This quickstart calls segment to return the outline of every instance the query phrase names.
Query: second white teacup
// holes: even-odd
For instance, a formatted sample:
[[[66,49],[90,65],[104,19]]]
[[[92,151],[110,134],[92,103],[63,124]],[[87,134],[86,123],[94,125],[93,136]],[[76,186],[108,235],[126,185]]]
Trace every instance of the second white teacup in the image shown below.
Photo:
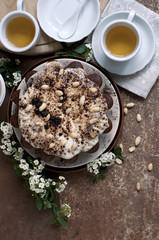
[[[135,24],[132,22],[134,17],[136,13],[132,10],[129,14],[127,19],[121,19],[115,20],[109,23],[103,30],[101,37],[101,46],[103,51],[108,58],[119,62],[126,61],[131,59],[137,54],[140,49],[141,45],[141,36],[140,32]]]
[[[23,1],[17,1],[21,3],[17,9],[17,11],[13,11],[4,16],[0,24],[0,39],[5,48],[7,48],[9,51],[17,53],[24,52],[32,48],[37,42],[39,38],[40,33],[40,29],[38,24],[35,18],[29,13],[25,11],[23,11],[22,7]]]

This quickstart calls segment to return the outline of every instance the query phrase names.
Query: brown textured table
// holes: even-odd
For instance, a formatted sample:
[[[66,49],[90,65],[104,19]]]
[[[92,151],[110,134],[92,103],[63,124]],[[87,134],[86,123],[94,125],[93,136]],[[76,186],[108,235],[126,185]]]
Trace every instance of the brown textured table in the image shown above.
[[[59,197],[60,202],[66,202],[70,204],[72,208],[72,215],[69,220],[67,230],[60,227],[50,225],[51,213],[48,211],[37,211],[35,205],[35,199],[31,197],[30,192],[24,188],[22,183],[13,169],[13,165],[5,155],[0,151],[0,240],[73,240],[140,240],[159,240],[159,145],[158,141],[159,131],[159,81],[157,80],[146,100],[144,100],[124,90],[120,89],[124,103],[135,102],[135,107],[129,111],[128,115],[124,119],[123,130],[118,143],[122,142],[124,146],[124,156],[125,160],[122,165],[115,165],[107,170],[106,178],[99,183],[95,185],[89,182],[87,171],[69,174],[63,174],[67,177],[68,184],[67,188]],[[24,70],[43,57],[25,57],[19,56]],[[132,145],[134,138],[139,135],[142,137],[142,141],[135,152],[130,154],[127,149]],[[143,0],[139,1],[156,12],[159,12],[159,6],[158,1]],[[0,120],[6,120],[6,110],[9,94],[8,90],[5,101],[0,110]],[[141,123],[136,123],[136,114],[141,113],[143,119]],[[148,173],[147,166],[151,161],[154,167],[152,171]],[[137,193],[136,188],[136,182],[141,182],[141,190]],[[12,55],[1,52],[0,57],[15,57]]]

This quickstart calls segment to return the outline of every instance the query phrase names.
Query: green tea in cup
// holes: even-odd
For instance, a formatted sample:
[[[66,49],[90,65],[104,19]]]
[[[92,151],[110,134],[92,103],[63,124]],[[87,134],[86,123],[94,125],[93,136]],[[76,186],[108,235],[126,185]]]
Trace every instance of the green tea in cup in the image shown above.
[[[137,38],[135,33],[130,27],[126,26],[118,25],[120,26],[116,26],[110,29],[107,34],[106,37],[105,41],[107,48],[111,53],[112,54],[116,56],[122,57],[126,56],[130,54],[135,50],[137,43]]]
[[[6,34],[8,39],[14,46],[19,47],[24,47],[28,45],[32,42],[35,35],[35,27],[33,23],[29,18],[23,17],[17,17],[13,19],[7,24],[6,30]]]
[[[117,19],[113,21],[106,25],[101,35],[101,47],[102,49],[104,54],[111,60],[117,61],[119,62],[126,61],[131,59],[137,54],[140,49],[141,45],[141,36],[140,32],[138,28],[133,22],[134,17],[136,13],[133,10],[128,13],[128,15],[127,19]]]

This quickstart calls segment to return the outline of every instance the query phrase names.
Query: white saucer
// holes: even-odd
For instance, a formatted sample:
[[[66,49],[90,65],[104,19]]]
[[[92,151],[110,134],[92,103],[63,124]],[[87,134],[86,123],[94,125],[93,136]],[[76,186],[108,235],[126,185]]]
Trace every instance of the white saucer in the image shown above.
[[[144,19],[138,15],[136,14],[133,20],[133,23],[136,24],[139,29],[141,33],[142,40],[142,44],[141,48],[135,57],[134,56],[131,60],[124,62],[118,63],[106,57],[101,48],[101,45],[100,40],[102,31],[105,26],[112,21],[116,20],[117,19],[127,19],[128,15],[128,11],[122,11],[111,14],[107,17],[104,18],[98,25],[95,30],[93,34],[92,42],[92,46],[94,54],[94,56],[97,62],[104,68],[110,72],[113,73],[120,75],[129,75],[141,70],[142,69],[149,63],[153,56],[155,51],[155,39],[153,31],[149,23]]]
[[[80,14],[79,19],[77,26],[77,28],[73,36],[72,36],[68,39],[62,40],[57,34],[57,32],[60,28],[63,23],[75,12],[79,5],[80,1],[78,0],[45,0],[39,0],[37,6],[37,17],[40,25],[43,30],[49,37],[53,38],[58,41],[63,42],[75,42],[80,40],[89,35],[96,26],[99,20],[100,14],[100,7],[99,0],[88,0],[85,5]]]

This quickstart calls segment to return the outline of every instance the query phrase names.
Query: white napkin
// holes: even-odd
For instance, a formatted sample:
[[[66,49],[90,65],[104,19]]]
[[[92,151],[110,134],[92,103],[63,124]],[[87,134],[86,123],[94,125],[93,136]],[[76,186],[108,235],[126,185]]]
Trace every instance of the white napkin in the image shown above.
[[[148,21],[152,27],[153,30],[155,35],[156,41],[156,47],[155,54],[153,58],[149,64],[142,70],[134,74],[127,76],[120,76],[115,74],[111,74],[112,78],[117,84],[118,85],[127,90],[134,93],[135,94],[144,98],[146,98],[151,89],[155,82],[159,74],[159,14],[157,14],[151,10],[140,4],[134,0],[109,0],[109,2],[103,12],[101,16],[101,20],[102,19],[112,13],[118,11],[126,11],[135,10],[138,15],[139,15]],[[147,46],[150,47],[152,46]]]

